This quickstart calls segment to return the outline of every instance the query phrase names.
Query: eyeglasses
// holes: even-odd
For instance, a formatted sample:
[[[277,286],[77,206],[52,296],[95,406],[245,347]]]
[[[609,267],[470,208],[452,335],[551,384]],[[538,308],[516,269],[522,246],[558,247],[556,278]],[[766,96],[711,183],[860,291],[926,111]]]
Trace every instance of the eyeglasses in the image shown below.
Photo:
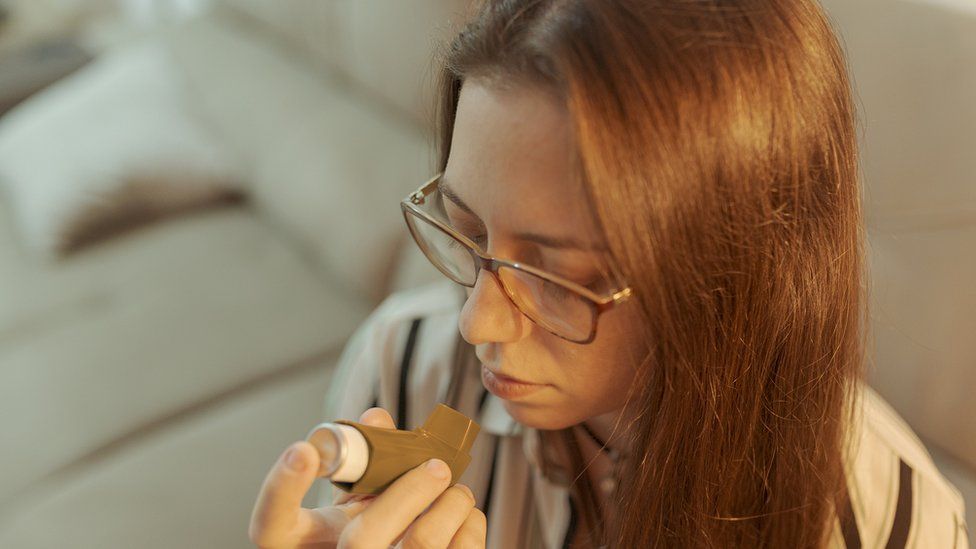
[[[442,172],[434,176],[401,202],[401,208],[410,233],[424,254],[439,271],[455,282],[467,287],[474,287],[480,270],[485,269],[494,275],[513,304],[527,317],[554,335],[576,343],[590,343],[595,336],[598,315],[631,298],[633,289],[626,287],[601,296],[587,287],[562,277],[522,263],[501,259],[488,254],[476,243],[450,226],[444,205],[444,200],[437,188]]]

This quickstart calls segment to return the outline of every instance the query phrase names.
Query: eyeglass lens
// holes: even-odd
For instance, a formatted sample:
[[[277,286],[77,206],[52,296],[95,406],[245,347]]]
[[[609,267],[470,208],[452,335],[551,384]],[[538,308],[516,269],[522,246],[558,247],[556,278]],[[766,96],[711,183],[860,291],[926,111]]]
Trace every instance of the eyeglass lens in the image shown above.
[[[585,341],[590,334],[596,317],[594,305],[578,294],[560,285],[529,272],[506,266],[499,266],[497,274],[503,288],[522,313],[551,332],[574,341]],[[438,270],[459,284],[471,287],[477,282],[480,260],[467,245],[435,225],[415,214],[409,212],[406,218],[413,235],[421,249]]]

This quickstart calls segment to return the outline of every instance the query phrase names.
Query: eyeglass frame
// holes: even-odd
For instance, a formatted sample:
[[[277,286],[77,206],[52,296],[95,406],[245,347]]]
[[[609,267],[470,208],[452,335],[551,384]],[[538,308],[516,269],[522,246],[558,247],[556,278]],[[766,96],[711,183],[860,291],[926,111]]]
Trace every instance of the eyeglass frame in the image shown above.
[[[427,258],[441,273],[454,282],[472,289],[477,282],[477,273],[483,269],[492,274],[505,291],[506,296],[519,311],[533,322],[554,335],[571,342],[582,344],[591,343],[595,337],[599,316],[603,313],[628,300],[633,294],[632,288],[628,286],[612,292],[606,296],[601,296],[584,286],[566,278],[520,262],[503,259],[488,253],[472,240],[444,222],[421,210],[419,206],[425,203],[428,196],[437,190],[438,183],[445,172],[441,171],[422,184],[419,188],[400,201],[401,210],[412,238]],[[558,285],[583,298],[593,306],[593,322],[587,339],[578,341],[554,332],[523,311],[511,294],[513,293],[502,280],[498,273],[498,269],[503,266],[527,273]],[[421,243],[425,241],[416,235],[407,215],[414,215],[420,217],[464,245],[475,260],[475,282],[469,286],[459,281],[430,258],[431,252]]]

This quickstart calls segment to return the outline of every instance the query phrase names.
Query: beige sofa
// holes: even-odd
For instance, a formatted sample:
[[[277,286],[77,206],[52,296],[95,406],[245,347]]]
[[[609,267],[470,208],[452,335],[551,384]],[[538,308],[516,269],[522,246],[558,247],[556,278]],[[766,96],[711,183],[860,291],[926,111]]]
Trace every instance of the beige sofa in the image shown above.
[[[231,144],[244,165],[250,201],[246,206],[209,211],[159,223],[86,250],[58,265],[46,266],[27,257],[6,208],[0,208],[0,442],[0,547],[246,547],[248,514],[264,473],[287,443],[302,438],[319,419],[331,369],[349,334],[389,290],[439,277],[415,255],[413,264],[400,255],[405,236],[397,202],[429,176],[431,155],[421,104],[422,60],[429,55],[430,25],[447,22],[453,4],[428,2],[422,7],[358,1],[319,5],[306,2],[241,4],[161,31],[159,36],[177,59],[195,93],[195,110],[210,129]],[[405,261],[418,268],[393,270]]]
[[[167,44],[191,84],[197,115],[239,154],[252,200],[244,207],[215,210],[164,222],[96,246],[59,266],[41,266],[22,253],[10,218],[0,215],[0,547],[154,547],[223,548],[248,546],[246,531],[251,504],[265,472],[281,450],[319,420],[332,366],[352,330],[387,293],[440,278],[406,239],[397,201],[432,173],[429,48],[464,13],[464,0],[334,0],[329,2],[238,0],[219,3],[215,12],[166,29],[150,38]],[[964,93],[976,87],[976,14],[942,4],[832,0],[827,3],[845,33],[867,117],[865,160],[875,288],[877,362],[871,379],[927,441],[950,476],[976,507],[976,404],[969,396],[976,381],[976,352],[969,334],[976,333],[976,296],[970,283],[976,276],[976,154],[976,108]]]

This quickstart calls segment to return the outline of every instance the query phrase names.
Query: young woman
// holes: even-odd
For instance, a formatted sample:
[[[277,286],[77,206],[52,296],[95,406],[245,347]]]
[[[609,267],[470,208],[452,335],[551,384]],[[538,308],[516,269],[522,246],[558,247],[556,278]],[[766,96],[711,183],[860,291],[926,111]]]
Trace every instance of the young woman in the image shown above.
[[[482,428],[469,468],[455,487],[423,466],[408,472],[378,497],[326,495],[320,509],[299,508],[319,462],[308,443],[295,442],[269,472],[253,512],[250,536],[261,547],[333,546],[514,547],[966,547],[961,495],[939,474],[916,436],[861,379],[868,330],[863,221],[852,94],[843,54],[816,0],[497,0],[485,2],[444,53],[440,98],[438,174],[403,202],[406,223],[423,252],[451,281],[392,295],[360,327],[343,354],[329,399],[329,415],[411,430],[441,401],[477,419]]]

